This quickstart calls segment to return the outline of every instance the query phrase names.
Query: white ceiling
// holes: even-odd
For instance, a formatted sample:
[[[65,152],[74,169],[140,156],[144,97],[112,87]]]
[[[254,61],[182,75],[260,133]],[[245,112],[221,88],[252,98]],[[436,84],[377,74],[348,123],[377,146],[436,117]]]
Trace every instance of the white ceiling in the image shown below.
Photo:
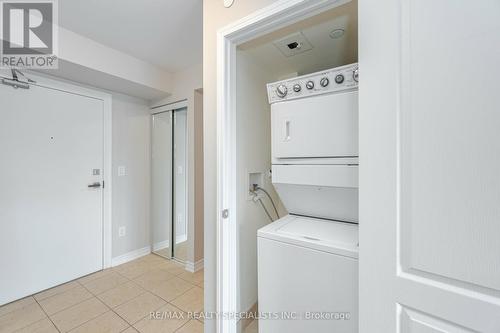
[[[358,57],[357,0],[354,0],[348,3],[329,11],[296,23],[258,38],[239,46],[239,50],[246,53],[258,64],[265,68],[279,79],[297,74],[301,75],[356,62]],[[274,42],[298,32],[301,32],[312,46],[312,49],[299,54],[287,57],[275,46]],[[339,28],[345,30],[344,36],[335,40],[330,37],[330,32]]]
[[[71,0],[61,0],[59,4],[59,22],[61,26],[110,47],[173,72],[198,64],[202,63],[202,0]]]

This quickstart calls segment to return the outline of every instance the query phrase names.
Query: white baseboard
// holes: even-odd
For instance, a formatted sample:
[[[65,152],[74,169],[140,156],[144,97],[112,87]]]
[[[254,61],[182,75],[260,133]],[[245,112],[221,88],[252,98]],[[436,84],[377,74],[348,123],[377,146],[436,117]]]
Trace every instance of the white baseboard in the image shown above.
[[[187,261],[185,265],[185,269],[188,271],[193,273],[200,270],[204,268],[204,259],[201,259],[195,263]]]
[[[187,241],[187,234],[182,234],[184,235],[180,235],[176,236],[176,244],[177,244]]]
[[[164,249],[169,247],[169,240],[165,240],[165,241],[158,242],[154,244],[153,245],[153,251],[156,251]],[[177,236],[176,243],[177,244],[187,241],[187,235],[184,234],[184,235]]]
[[[165,241],[158,242],[154,244],[153,245],[153,251],[156,251],[164,249],[169,247],[169,240],[165,240]]]
[[[112,267],[120,265],[133,260],[149,254],[151,253],[151,248],[148,246],[143,248],[132,251],[116,257],[112,258],[112,262],[111,265]]]

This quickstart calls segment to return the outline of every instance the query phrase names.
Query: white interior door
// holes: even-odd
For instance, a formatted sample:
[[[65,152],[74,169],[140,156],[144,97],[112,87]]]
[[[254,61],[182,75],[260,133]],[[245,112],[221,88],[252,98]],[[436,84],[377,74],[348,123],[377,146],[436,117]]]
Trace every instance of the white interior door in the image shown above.
[[[103,168],[103,101],[62,91],[32,85],[29,90],[17,89],[0,84],[0,267],[0,305],[99,270],[103,268],[103,196],[101,187],[89,188],[89,184],[102,182]]]
[[[388,0],[380,1],[360,0],[359,8],[360,36],[360,266],[360,332],[402,332],[406,333],[455,332],[500,332],[500,96],[498,82],[500,75],[500,2],[496,0],[465,1],[459,0]]]

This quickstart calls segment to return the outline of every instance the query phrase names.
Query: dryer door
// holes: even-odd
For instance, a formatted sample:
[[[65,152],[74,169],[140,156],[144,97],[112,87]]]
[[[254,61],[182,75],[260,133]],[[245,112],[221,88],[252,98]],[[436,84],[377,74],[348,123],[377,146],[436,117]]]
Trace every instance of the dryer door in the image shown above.
[[[358,91],[350,91],[312,97],[272,104],[272,143],[273,157],[280,159],[287,158],[334,157],[353,157],[358,156]]]

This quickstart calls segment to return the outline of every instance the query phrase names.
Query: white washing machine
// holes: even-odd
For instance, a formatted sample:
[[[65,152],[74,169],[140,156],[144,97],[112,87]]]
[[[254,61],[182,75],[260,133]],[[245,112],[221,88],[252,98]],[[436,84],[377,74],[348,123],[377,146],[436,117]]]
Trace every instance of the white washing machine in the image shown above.
[[[272,182],[284,205],[290,214],[258,230],[258,296],[259,312],[271,318],[259,320],[259,333],[356,333],[358,328],[358,105],[357,64],[344,66],[283,81],[268,84],[268,94],[271,105],[272,141]]]
[[[258,265],[259,283],[258,288],[259,312],[268,313],[278,317],[259,321],[259,333],[302,333],[306,332],[323,333],[352,333],[358,331],[358,225],[289,215],[258,230]]]

